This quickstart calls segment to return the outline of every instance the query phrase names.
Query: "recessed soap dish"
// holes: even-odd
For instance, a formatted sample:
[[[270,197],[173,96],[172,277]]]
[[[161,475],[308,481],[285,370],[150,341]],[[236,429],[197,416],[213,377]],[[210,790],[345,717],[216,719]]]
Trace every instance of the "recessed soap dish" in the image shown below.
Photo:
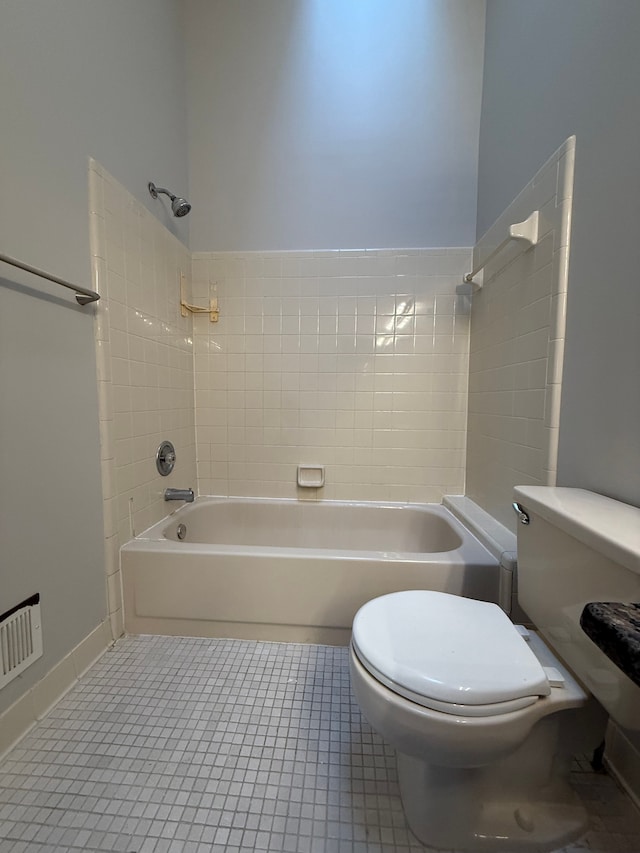
[[[297,469],[297,483],[299,487],[306,488],[319,488],[325,485],[325,468],[321,465],[299,465]]]

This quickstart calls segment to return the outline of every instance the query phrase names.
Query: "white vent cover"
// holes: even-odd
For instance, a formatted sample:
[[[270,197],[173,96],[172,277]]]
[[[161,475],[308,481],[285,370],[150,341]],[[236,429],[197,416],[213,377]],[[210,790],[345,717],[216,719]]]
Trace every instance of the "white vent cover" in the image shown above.
[[[0,689],[25,670],[29,665],[42,656],[43,650],[39,595],[35,595],[3,615],[0,621]]]

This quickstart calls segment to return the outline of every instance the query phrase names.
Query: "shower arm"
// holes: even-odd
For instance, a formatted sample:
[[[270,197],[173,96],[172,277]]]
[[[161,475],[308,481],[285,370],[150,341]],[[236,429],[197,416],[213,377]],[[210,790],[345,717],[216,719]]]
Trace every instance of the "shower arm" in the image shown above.
[[[159,194],[166,194],[173,202],[176,198],[176,195],[172,194],[169,190],[164,188],[158,187],[154,184],[151,181],[148,186],[150,194],[153,198],[157,198]]]
[[[166,194],[170,199],[172,212],[174,216],[180,218],[188,214],[191,209],[190,203],[185,199],[175,195],[165,188],[157,187],[153,182],[149,182],[147,187],[152,198],[157,199],[159,194]]]

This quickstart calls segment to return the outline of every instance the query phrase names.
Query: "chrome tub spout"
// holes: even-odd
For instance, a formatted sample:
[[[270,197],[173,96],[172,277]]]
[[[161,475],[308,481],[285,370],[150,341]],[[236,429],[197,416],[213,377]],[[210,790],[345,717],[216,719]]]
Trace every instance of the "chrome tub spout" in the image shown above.
[[[171,500],[190,502],[194,502],[194,493],[192,488],[186,489],[167,488],[164,494],[164,500],[167,501],[173,501]]]

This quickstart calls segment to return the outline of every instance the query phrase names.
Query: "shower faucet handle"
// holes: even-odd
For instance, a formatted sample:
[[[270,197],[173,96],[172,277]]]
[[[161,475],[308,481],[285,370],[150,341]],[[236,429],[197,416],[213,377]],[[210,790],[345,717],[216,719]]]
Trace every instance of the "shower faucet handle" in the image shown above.
[[[176,452],[173,444],[169,441],[163,441],[157,449],[156,458],[156,466],[158,471],[162,476],[166,476],[171,473],[175,465],[176,459]]]

